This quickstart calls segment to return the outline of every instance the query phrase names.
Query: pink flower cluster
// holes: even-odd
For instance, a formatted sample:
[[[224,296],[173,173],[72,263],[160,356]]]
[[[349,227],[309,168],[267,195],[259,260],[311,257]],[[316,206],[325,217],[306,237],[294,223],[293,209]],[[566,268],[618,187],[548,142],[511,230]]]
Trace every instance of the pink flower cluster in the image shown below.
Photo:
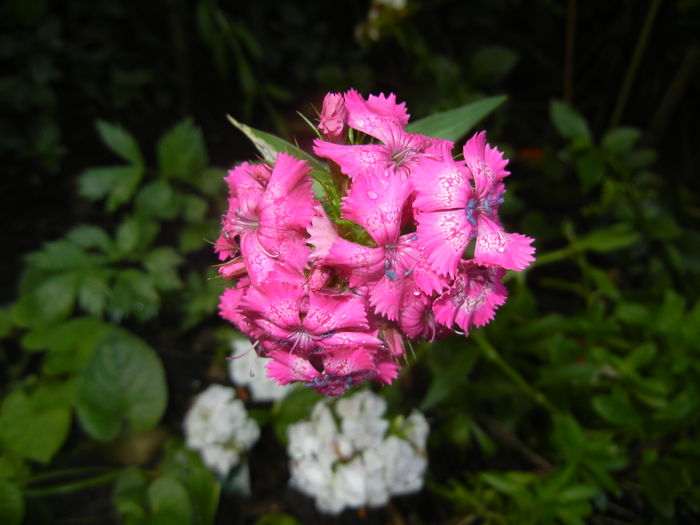
[[[316,139],[313,152],[329,161],[330,179],[338,182],[342,201],[334,204],[330,198],[315,199],[307,164],[281,152],[273,165],[244,163],[231,170],[226,178],[231,196],[216,249],[221,261],[220,275],[235,282],[221,297],[221,315],[254,341],[258,354],[269,359],[268,374],[281,384],[302,382],[327,395],[339,396],[349,387],[367,379],[389,384],[397,375],[405,338],[435,339],[459,328],[464,333],[489,322],[508,294],[501,280],[505,270],[523,270],[533,259],[533,238],[504,231],[497,213],[505,191],[506,163],[501,152],[487,144],[484,131],[475,135],[462,147],[463,160],[452,158],[453,142],[404,131],[409,118],[404,104],[397,103],[394,94],[364,97],[353,91],[326,95],[318,126],[326,140]],[[340,218],[333,222],[326,211],[339,206]]]

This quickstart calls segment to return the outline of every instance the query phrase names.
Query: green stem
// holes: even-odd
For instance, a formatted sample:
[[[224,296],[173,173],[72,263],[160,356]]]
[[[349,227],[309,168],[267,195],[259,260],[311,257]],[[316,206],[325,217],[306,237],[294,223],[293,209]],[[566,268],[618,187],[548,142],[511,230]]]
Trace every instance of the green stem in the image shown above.
[[[49,471],[34,475],[26,481],[26,485],[30,485],[58,478],[64,478],[77,477],[81,475],[98,474],[102,474],[115,471],[112,467],[99,467],[80,467]]]
[[[632,58],[628,66],[624,79],[611,119],[610,128],[617,126],[621,118],[642,57],[644,53],[651,31],[657,12],[662,0],[652,0],[641,31],[634,50]]]
[[[470,336],[477,344],[486,358],[493,363],[514,383],[534,401],[546,409],[553,414],[557,414],[559,410],[543,393],[536,389],[503,359],[496,349],[477,331],[470,333]]]
[[[112,482],[115,478],[119,476],[122,471],[119,469],[90,478],[44,488],[30,489],[24,490],[25,496],[45,496],[70,493],[93,487],[107,484]]]

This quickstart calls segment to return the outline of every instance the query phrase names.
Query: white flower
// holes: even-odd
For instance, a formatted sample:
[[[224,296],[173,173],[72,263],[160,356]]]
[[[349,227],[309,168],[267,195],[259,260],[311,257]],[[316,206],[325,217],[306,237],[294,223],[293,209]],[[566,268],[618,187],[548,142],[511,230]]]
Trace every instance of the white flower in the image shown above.
[[[198,395],[185,417],[184,422],[185,441],[188,448],[199,451],[205,464],[223,477],[227,475],[231,468],[240,462],[240,455],[250,449],[259,438],[260,430],[256,422],[248,417],[245,407],[241,401],[235,398],[235,391],[231,388],[214,384]]]
[[[420,490],[427,465],[425,445],[429,429],[427,421],[420,412],[415,411],[396,429],[400,436],[386,435],[390,423],[383,417],[387,407],[384,399],[367,390],[337,401],[334,407],[335,417],[330,403],[326,399],[315,405],[310,420],[297,423],[288,427],[291,486],[314,498],[318,509],[324,513],[337,514],[345,508],[374,507],[385,505],[392,495],[402,495]]]
[[[253,400],[260,402],[276,401],[286,396],[293,387],[280,385],[267,375],[266,363],[270,360],[259,357],[248,340],[235,339],[232,343],[233,357],[229,362],[229,372],[231,380],[235,385],[247,387]]]

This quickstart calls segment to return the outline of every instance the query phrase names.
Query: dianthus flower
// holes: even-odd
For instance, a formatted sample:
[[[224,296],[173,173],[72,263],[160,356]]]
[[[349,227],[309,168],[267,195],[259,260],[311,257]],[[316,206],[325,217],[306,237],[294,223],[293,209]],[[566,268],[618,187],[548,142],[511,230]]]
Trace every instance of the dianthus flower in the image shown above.
[[[325,96],[318,128],[326,140],[316,139],[313,152],[328,160],[327,172],[315,171],[319,183],[314,194],[307,164],[281,152],[272,165],[244,163],[231,170],[226,178],[229,189],[229,208],[222,220],[222,233],[216,245],[222,276],[235,282],[221,296],[219,313],[250,338],[259,357],[267,360],[268,375],[282,385],[299,382],[335,397],[366,379],[388,384],[397,376],[405,338],[435,339],[453,332],[468,334],[469,329],[489,323],[508,295],[501,281],[506,270],[522,270],[533,261],[533,238],[503,230],[498,211],[505,195],[506,161],[500,151],[486,143],[485,132],[477,133],[462,148],[463,160],[454,160],[450,141],[407,132],[408,112],[393,94],[364,97],[352,91]]]

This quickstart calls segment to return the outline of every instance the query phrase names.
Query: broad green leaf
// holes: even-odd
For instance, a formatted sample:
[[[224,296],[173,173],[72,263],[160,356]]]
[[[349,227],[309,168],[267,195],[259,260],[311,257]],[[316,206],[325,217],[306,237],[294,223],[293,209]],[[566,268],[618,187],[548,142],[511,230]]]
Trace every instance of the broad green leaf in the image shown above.
[[[61,399],[47,400],[46,396],[39,396],[35,393],[27,394],[22,391],[14,391],[5,398],[0,409],[0,442],[3,448],[23,458],[29,459],[47,464],[59,449],[67,437],[71,419],[70,405],[58,403]]]
[[[585,143],[591,143],[591,134],[587,123],[580,113],[562,101],[556,100],[550,101],[550,118],[556,129],[562,136],[571,140],[578,140]]]
[[[472,55],[469,64],[470,77],[480,85],[492,85],[502,80],[512,69],[518,61],[518,54],[510,48],[499,45],[489,45],[480,49]]]
[[[194,125],[191,119],[186,119],[176,125],[162,137],[158,144],[158,156],[160,171],[163,176],[183,179],[196,185],[196,179],[206,167],[208,162],[204,140],[200,129]]]
[[[218,168],[209,168],[202,172],[195,182],[197,188],[204,194],[208,196],[219,196],[225,187],[223,178],[226,176],[226,171]]]
[[[206,245],[211,246],[218,237],[220,229],[220,224],[215,221],[207,221],[205,222],[197,223],[185,225],[181,230],[178,245],[179,250],[183,253],[190,253],[200,249]]]
[[[187,492],[180,482],[170,477],[163,476],[152,482],[148,488],[148,500],[150,504],[152,515],[148,523],[154,525],[191,525],[192,513],[192,506]]]
[[[180,199],[183,209],[183,218],[188,223],[192,223],[202,221],[205,217],[208,206],[207,201],[197,195],[189,194],[183,194]]]
[[[639,138],[641,134],[639,129],[630,127],[618,127],[607,132],[603,137],[601,144],[606,151],[617,153],[618,152],[626,151],[632,148]]]
[[[504,103],[507,98],[505,95],[486,98],[451,110],[438,113],[408,124],[406,130],[411,132],[453,141],[457,141],[476,125],[480,121]]]
[[[20,489],[14,484],[7,480],[0,478],[0,522],[4,525],[20,525],[24,517],[24,500]]]
[[[121,127],[104,121],[98,120],[96,126],[102,140],[107,147],[123,159],[140,168],[144,166],[143,158],[137,143],[131,134]]]
[[[97,347],[80,375],[77,392],[76,406],[78,415],[83,426],[90,435],[99,440],[106,441],[113,439],[119,434],[123,419],[129,423],[132,429],[137,432],[148,430],[157,424],[164,412],[166,406],[167,392],[163,367],[155,351],[141,339],[123,330],[115,329],[106,335]]]

